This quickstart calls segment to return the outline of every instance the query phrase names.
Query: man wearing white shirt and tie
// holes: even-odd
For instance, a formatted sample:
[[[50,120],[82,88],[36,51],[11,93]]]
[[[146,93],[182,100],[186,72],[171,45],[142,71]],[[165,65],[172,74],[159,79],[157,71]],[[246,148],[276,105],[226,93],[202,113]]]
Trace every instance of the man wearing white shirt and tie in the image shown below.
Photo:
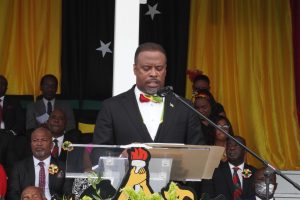
[[[199,117],[185,106],[180,101],[170,94],[165,97],[161,97],[157,96],[157,91],[164,87],[167,68],[167,60],[166,53],[162,46],[157,43],[142,43],[136,50],[134,59],[133,70],[136,77],[136,84],[128,91],[106,100],[103,102],[102,107],[98,115],[93,137],[93,143],[98,144],[124,145],[136,142],[143,143],[148,143],[152,142],[161,143],[174,143],[197,144],[204,144],[204,140]]]
[[[248,199],[254,196],[254,187],[253,189],[254,176],[253,175],[257,169],[252,166],[245,163],[245,150],[240,146],[232,139],[227,139],[226,152],[228,161],[220,164],[218,168],[215,169],[213,176],[211,180],[204,180],[202,184],[202,193],[208,193],[212,197],[222,195],[231,200],[237,200]],[[238,136],[234,137],[244,145],[246,144],[244,138]]]
[[[28,186],[35,186],[40,188],[43,192],[48,200],[50,200],[52,195],[57,195],[61,196],[65,193],[67,195],[71,193],[71,182],[65,179],[65,164],[51,157],[52,141],[52,137],[51,132],[47,129],[42,127],[37,129],[32,133],[31,138],[31,148],[33,155],[18,162],[12,171],[12,174],[9,180],[8,191],[7,199],[14,200],[19,200],[21,196],[21,192]]]

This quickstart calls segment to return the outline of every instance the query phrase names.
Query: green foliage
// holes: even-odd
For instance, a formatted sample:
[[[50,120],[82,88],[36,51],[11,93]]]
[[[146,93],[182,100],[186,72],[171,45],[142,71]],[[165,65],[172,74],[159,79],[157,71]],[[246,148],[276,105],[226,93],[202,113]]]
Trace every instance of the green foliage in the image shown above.
[[[143,190],[139,190],[137,193],[133,188],[126,188],[122,189],[124,190],[126,197],[127,195],[128,200],[163,200],[162,196],[160,194],[156,193],[154,193],[150,195],[146,196]]]

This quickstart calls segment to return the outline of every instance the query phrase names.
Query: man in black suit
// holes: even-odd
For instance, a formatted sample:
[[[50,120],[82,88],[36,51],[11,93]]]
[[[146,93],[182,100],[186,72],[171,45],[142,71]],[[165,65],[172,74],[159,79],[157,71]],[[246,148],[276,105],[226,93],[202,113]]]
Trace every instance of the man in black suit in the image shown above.
[[[20,151],[22,155],[27,146],[26,142],[26,138],[23,138],[22,133],[24,132],[25,124],[25,117],[19,102],[18,100],[9,96],[5,95],[7,90],[8,83],[6,78],[0,74],[0,163],[2,163],[8,175],[9,175],[12,167],[14,163],[18,158],[18,154]]]
[[[159,44],[153,43],[143,43],[136,49],[133,68],[136,79],[136,84],[128,91],[117,96],[111,98],[103,102],[103,106],[98,115],[93,138],[93,143],[98,144],[114,144],[118,145],[129,144],[135,142],[145,143],[149,142],[166,143],[204,144],[200,121],[197,115],[190,110],[173,96],[169,95],[163,98],[157,97],[157,91],[164,87],[165,81],[167,63],[166,52]]]
[[[66,116],[63,110],[59,108],[55,108],[50,115],[50,116],[47,122],[47,125],[52,134],[53,147],[52,150],[52,157],[55,157],[64,162],[66,161],[67,151],[62,148],[63,143],[67,141],[71,142],[72,143],[78,143],[79,139],[79,133],[80,132],[75,129],[69,131],[65,131],[66,123]]]
[[[30,132],[41,125],[46,124],[49,117],[54,108],[61,108],[65,113],[67,118],[66,131],[71,130],[75,128],[76,127],[74,115],[73,111],[69,105],[62,101],[55,99],[58,86],[58,81],[56,77],[51,74],[47,74],[42,77],[40,84],[40,88],[42,93],[42,99],[40,99],[33,103],[28,105],[26,116],[26,129]]]
[[[52,137],[51,132],[47,129],[42,127],[37,129],[32,133],[31,138],[31,148],[33,156],[27,158],[17,163],[14,168],[11,176],[9,180],[8,193],[8,199],[13,200],[20,200],[22,190],[28,186],[35,186],[40,187],[43,191],[47,199],[50,199],[52,195],[58,194],[61,195],[64,193],[69,194],[71,190],[71,186],[69,182],[65,180],[65,168],[63,163],[51,157],[52,141]]]
[[[226,148],[226,152],[228,161],[220,164],[218,168],[215,169],[213,176],[211,180],[203,180],[202,185],[202,193],[209,193],[210,197],[214,197],[220,195],[224,195],[228,200],[247,199],[251,198],[255,194],[253,186],[254,180],[254,174],[257,169],[252,166],[245,163],[245,150],[240,146],[232,139],[228,139]],[[245,140],[241,137],[235,136],[236,139],[245,145]]]
[[[8,84],[7,80],[4,76],[0,75],[0,128],[3,132],[7,132],[14,135],[19,135],[23,133],[24,132],[25,124],[25,118],[20,104],[18,100],[6,95],[5,96]]]

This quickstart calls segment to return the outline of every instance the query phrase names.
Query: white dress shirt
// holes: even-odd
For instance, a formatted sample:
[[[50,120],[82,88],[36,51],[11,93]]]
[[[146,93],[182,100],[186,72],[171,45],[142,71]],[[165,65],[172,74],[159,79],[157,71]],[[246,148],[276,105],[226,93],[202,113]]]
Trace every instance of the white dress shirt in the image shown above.
[[[145,124],[152,139],[154,140],[157,133],[157,131],[161,122],[162,122],[163,117],[164,101],[164,97],[162,103],[146,102],[142,103],[139,99],[140,98],[140,94],[144,94],[136,87],[135,88],[135,94],[139,109],[143,119],[144,124]]]
[[[63,142],[64,138],[64,135],[61,136],[56,138],[54,138],[53,136],[52,141],[55,139],[59,140],[58,141],[58,146],[59,150],[58,155],[60,155]],[[53,150],[55,144],[53,141],[53,147],[51,151]]]
[[[46,113],[47,113],[48,103],[50,101],[44,98],[42,99],[45,106]],[[52,107],[52,112],[54,108],[55,99],[51,99],[53,100],[50,100]]]
[[[47,199],[48,200],[52,199],[51,198],[51,196],[49,188],[49,174],[48,170],[50,165],[50,161],[51,157],[50,156],[44,160],[42,161],[41,161],[37,159],[33,156],[34,165],[35,173],[35,186],[38,187],[39,187],[39,173],[40,169],[39,162],[44,162],[45,176],[45,195]]]
[[[237,167],[240,169],[237,171],[237,175],[238,174],[241,185],[241,188],[243,188],[243,180],[242,173],[244,169],[244,163],[240,164],[242,165],[236,166],[235,166],[230,163],[228,163],[231,171],[232,176],[233,176],[234,170],[234,169],[232,168]]]

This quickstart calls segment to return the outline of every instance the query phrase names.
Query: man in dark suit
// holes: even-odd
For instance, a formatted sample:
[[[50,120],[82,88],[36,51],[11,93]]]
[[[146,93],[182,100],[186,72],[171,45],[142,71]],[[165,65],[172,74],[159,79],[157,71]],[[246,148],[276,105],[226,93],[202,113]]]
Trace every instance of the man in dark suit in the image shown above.
[[[63,163],[51,157],[52,141],[52,137],[51,132],[47,129],[42,127],[37,129],[32,133],[31,138],[31,148],[33,156],[27,158],[17,163],[14,168],[11,176],[9,180],[8,195],[7,199],[14,200],[20,200],[22,190],[28,186],[35,186],[40,187],[43,191],[47,199],[50,199],[52,195],[58,194],[60,195],[65,194],[69,194],[71,190],[71,186],[69,182],[65,180],[65,168]]]
[[[50,115],[50,116],[47,122],[47,125],[52,134],[53,147],[52,150],[52,157],[55,157],[64,162],[66,161],[67,151],[62,148],[63,143],[67,141],[71,142],[72,143],[78,143],[79,139],[79,133],[80,132],[75,129],[73,129],[69,131],[65,131],[66,123],[66,116],[63,110],[59,108],[55,108]]]
[[[167,63],[166,52],[159,44],[153,43],[143,43],[136,50],[133,68],[136,79],[136,84],[128,91],[117,96],[111,98],[103,102],[103,106],[98,115],[93,138],[93,143],[98,144],[114,144],[118,145],[125,144],[129,144],[135,142],[145,143],[149,142],[166,143],[204,144],[200,121],[197,115],[190,110],[172,95],[161,98],[156,95],[158,90],[164,87],[165,81]]]
[[[74,129],[76,126],[73,111],[69,105],[55,98],[57,90],[58,85],[58,81],[56,77],[55,76],[51,74],[46,74],[48,75],[43,76],[40,83],[40,87],[42,94],[43,98],[38,100],[32,104],[28,105],[26,116],[26,129],[28,130],[32,130],[38,127],[42,124],[45,124],[54,108],[61,108],[65,113],[67,117],[67,122],[66,127],[66,131]]]
[[[228,139],[226,148],[226,152],[228,161],[220,164],[218,168],[215,169],[213,176],[211,180],[203,180],[201,189],[202,193],[209,193],[210,197],[214,197],[220,195],[224,195],[228,200],[247,199],[251,198],[255,194],[253,186],[254,180],[254,174],[257,169],[252,166],[245,163],[245,150],[240,146],[232,139]],[[241,137],[235,136],[236,139],[245,145],[245,140]]]
[[[23,133],[24,132],[25,124],[25,118],[20,104],[18,100],[6,95],[5,96],[8,84],[7,80],[4,76],[0,75],[0,129],[3,131],[10,133],[14,135],[19,135]]]

